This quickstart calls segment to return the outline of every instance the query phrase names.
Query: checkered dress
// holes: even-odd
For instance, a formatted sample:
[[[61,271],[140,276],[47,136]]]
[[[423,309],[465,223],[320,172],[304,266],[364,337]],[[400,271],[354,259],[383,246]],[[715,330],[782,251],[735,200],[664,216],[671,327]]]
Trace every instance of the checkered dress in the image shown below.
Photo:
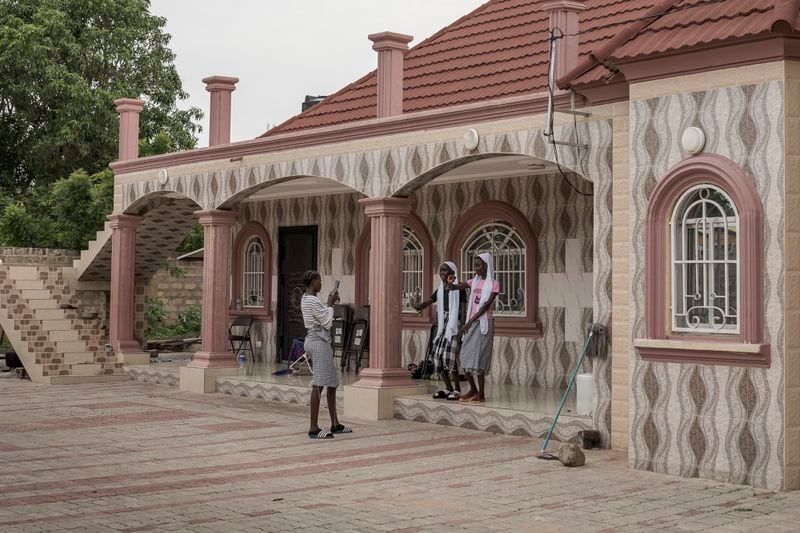
[[[331,344],[330,329],[333,317],[333,309],[325,305],[315,296],[305,294],[302,299],[301,308],[307,333],[303,348],[312,362],[313,376],[311,382],[311,386],[330,387],[338,387],[340,383],[339,375],[333,359],[333,350]]]
[[[437,336],[434,340],[431,349],[434,362],[435,373],[439,375],[444,372],[449,372],[458,368],[457,352],[458,340],[454,336],[451,341],[447,339],[443,332],[439,332]],[[448,324],[449,311],[444,312],[444,324]]]
[[[486,335],[481,333],[480,323],[475,323],[469,331],[465,334],[463,338],[460,356],[461,362],[461,367],[467,374],[484,375],[490,373],[493,352],[494,320],[488,320],[489,329]]]

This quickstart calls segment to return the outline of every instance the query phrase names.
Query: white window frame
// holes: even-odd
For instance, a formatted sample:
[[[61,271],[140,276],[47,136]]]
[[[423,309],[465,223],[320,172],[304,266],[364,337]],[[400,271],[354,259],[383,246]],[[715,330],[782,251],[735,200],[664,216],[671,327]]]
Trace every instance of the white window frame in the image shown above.
[[[495,279],[499,282],[501,291],[495,300],[494,317],[527,317],[527,273],[526,269],[527,259],[527,246],[519,231],[511,224],[503,220],[496,219],[486,221],[472,231],[464,241],[460,251],[462,275],[465,282],[473,277],[472,270],[475,257],[484,252],[491,253],[495,261]],[[514,274],[519,274],[520,283],[516,286],[510,282]],[[513,302],[521,306],[520,310],[509,310]],[[518,293],[513,297],[509,297],[512,292]],[[514,243],[513,248],[507,245]],[[516,269],[514,263],[518,263]]]
[[[425,251],[421,240],[411,227],[403,225],[403,282],[402,305],[402,313],[415,314],[417,313],[413,306],[422,301],[423,297],[422,291],[423,291]]]
[[[741,273],[740,247],[737,238],[733,244],[728,241],[731,230],[738,235],[740,224],[738,209],[727,193],[719,187],[709,184],[700,184],[687,189],[675,204],[670,224],[671,254],[671,313],[672,332],[679,333],[726,334],[732,335],[740,333]],[[728,281],[731,265],[736,271],[736,291],[734,313],[730,313],[731,299],[726,281],[725,294],[719,296],[714,292],[715,270],[711,265],[724,265],[724,279]],[[694,232],[696,244],[702,236],[702,258],[687,259],[687,236],[690,231]],[[732,208],[734,215],[728,217],[722,205],[701,192],[699,198],[687,203],[697,191],[711,190],[722,195]],[[691,311],[696,308],[704,309],[714,318],[719,317],[719,325],[700,322],[699,316],[695,322],[690,317]],[[724,228],[723,257],[718,259],[715,255],[714,229]],[[687,269],[694,266],[697,288],[693,294],[687,294]],[[687,219],[690,212],[700,205],[703,214],[698,218]],[[731,245],[735,246],[736,254],[735,260],[729,258],[728,250]],[[706,216],[709,206],[723,216]],[[696,299],[699,305],[688,307],[688,298]],[[720,299],[724,300],[724,309],[716,305]],[[686,325],[679,325],[679,320],[684,320]],[[735,325],[727,322],[735,318]]]
[[[243,248],[242,267],[242,286],[241,299],[243,308],[255,308],[259,309],[264,307],[264,244],[259,236],[254,235],[249,238]],[[257,298],[256,303],[251,303],[248,296],[251,291],[255,291]]]

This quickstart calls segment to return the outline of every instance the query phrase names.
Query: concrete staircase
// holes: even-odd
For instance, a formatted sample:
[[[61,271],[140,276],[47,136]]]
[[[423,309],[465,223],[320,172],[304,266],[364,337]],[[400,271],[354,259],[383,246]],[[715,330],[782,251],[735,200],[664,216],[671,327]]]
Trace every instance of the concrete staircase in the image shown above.
[[[80,252],[80,257],[73,261],[73,268],[77,274],[79,280],[84,273],[89,268],[96,257],[101,253],[110,253],[110,249],[112,233],[109,221],[106,221],[103,229],[97,232],[94,240],[90,241],[85,249]]]
[[[98,382],[127,380],[122,363],[118,363],[113,355],[104,352],[105,334],[101,322],[102,318],[88,318],[80,316],[80,309],[65,309],[60,306],[67,304],[77,307],[79,303],[67,281],[64,267],[34,266],[0,266],[0,323],[32,380],[39,383],[60,384],[83,382]]]

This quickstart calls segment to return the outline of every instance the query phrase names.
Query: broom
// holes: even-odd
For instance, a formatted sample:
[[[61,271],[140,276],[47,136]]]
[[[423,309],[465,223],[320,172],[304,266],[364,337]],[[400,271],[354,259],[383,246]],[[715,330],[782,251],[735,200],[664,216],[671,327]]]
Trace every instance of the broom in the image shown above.
[[[602,324],[594,323],[590,325],[589,332],[580,355],[568,381],[568,387],[564,393],[549,430],[547,434],[541,449],[536,457],[545,460],[555,460],[559,458],[546,450],[552,436],[559,417],[585,358],[588,354],[590,358],[605,359],[607,356],[607,346],[606,329]]]

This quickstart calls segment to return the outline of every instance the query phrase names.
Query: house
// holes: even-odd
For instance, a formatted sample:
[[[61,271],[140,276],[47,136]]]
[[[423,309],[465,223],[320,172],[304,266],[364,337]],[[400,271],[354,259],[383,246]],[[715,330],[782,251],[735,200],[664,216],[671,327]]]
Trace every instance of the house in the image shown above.
[[[182,389],[213,391],[215,378],[234,372],[236,361],[226,345],[228,316],[247,313],[259,319],[258,334],[271,357],[277,357],[302,325],[292,301],[304,269],[318,268],[326,287],[341,279],[342,301],[371,307],[371,365],[345,393],[345,410],[373,418],[391,416],[393,397],[415,388],[403,364],[422,351],[433,316],[413,313],[410,304],[433,291],[436,267],[449,258],[469,273],[472,256],[487,249],[497,256],[500,285],[491,381],[529,388],[562,388],[581,348],[587,323],[600,322],[610,330],[610,358],[592,360],[594,417],[589,421],[609,447],[628,450],[630,467],[692,477],[705,477],[778,489],[800,488],[800,217],[795,206],[800,195],[800,48],[797,0],[749,2],[729,0],[492,0],[408,50],[410,36],[389,32],[370,35],[379,68],[253,140],[230,143],[231,98],[238,79],[218,76],[205,79],[211,98],[210,147],[147,158],[137,158],[138,99],[120,99],[120,158],[115,164],[115,207],[106,231],[83,257],[75,275],[79,283],[111,278],[110,342],[119,362],[145,364],[134,327],[144,274],[165,259],[197,219],[205,227],[203,349],[180,375]]]

